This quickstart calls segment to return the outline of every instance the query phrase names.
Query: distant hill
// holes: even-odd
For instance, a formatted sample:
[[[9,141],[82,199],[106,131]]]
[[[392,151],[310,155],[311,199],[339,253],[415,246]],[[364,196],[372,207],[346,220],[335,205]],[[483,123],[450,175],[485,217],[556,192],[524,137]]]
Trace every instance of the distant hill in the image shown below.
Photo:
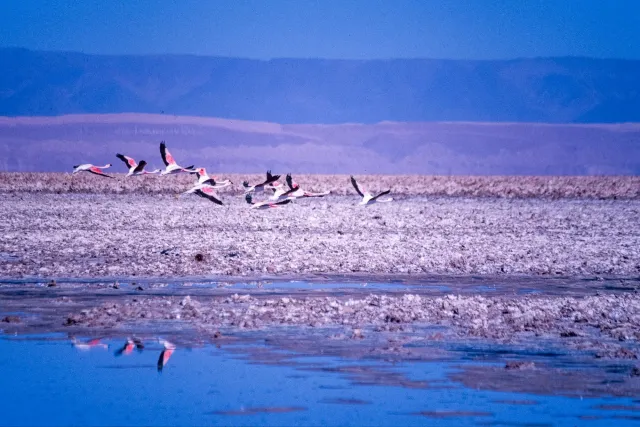
[[[128,112],[215,117],[283,123],[373,123],[381,121],[474,121],[507,122],[586,123],[640,122],[640,60],[569,58],[518,59],[499,61],[471,61],[426,59],[364,60],[278,59],[266,61],[230,58],[179,55],[141,56],[108,56],[61,52],[43,52],[14,48],[0,49],[0,116],[21,116]]]
[[[147,161],[153,166],[160,167],[159,142],[164,139],[177,160],[184,166],[194,164],[206,167],[212,171],[245,173],[262,172],[269,168],[279,172],[308,173],[349,173],[493,175],[549,175],[640,174],[640,124],[566,124],[435,122],[321,125],[317,124],[295,125],[198,117],[138,114],[115,114],[111,115],[76,115],[56,117],[0,117],[0,171],[70,171],[72,165],[85,162],[97,164],[114,163],[116,172],[125,170],[115,155],[118,151]]]

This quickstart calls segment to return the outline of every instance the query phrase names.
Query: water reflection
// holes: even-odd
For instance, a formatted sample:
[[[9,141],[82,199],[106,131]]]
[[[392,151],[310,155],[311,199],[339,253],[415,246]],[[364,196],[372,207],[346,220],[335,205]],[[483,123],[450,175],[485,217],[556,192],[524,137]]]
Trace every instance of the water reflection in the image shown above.
[[[162,372],[163,368],[168,362],[176,348],[176,346],[168,341],[160,339],[160,343],[164,346],[164,348],[161,353],[157,363],[157,368],[158,372]]]
[[[114,353],[114,357],[127,356],[132,354],[134,350],[141,352],[145,349],[145,344],[142,339],[135,337],[128,337],[124,343]],[[176,349],[176,345],[162,338],[158,338],[154,340],[163,346],[157,362],[157,371],[161,373],[166,365]],[[70,339],[73,346],[78,350],[84,352],[97,348],[108,349],[109,345],[102,342],[102,339],[90,339],[86,341],[81,341],[72,335]]]
[[[75,337],[71,337],[71,340],[73,347],[81,351],[88,351],[95,348],[108,349],[108,344],[102,343],[100,339],[92,339],[88,341],[84,342],[82,341],[78,341]]]
[[[4,373],[0,396],[4,408],[0,425],[252,425],[448,425],[522,425],[528,423],[544,423],[556,425],[573,425],[588,418],[591,425],[631,424],[636,421],[638,404],[629,398],[578,398],[485,390],[449,380],[460,364],[472,366],[477,362],[412,361],[388,363],[378,359],[313,356],[279,350],[264,344],[231,341],[219,348],[213,345],[197,345],[181,336],[79,339],[74,337],[57,336],[37,339],[26,338],[22,340],[0,338],[0,366]],[[33,402],[38,402],[39,411],[32,411]],[[103,351],[109,347],[116,348],[115,352]],[[64,363],[46,364],[52,360]]]

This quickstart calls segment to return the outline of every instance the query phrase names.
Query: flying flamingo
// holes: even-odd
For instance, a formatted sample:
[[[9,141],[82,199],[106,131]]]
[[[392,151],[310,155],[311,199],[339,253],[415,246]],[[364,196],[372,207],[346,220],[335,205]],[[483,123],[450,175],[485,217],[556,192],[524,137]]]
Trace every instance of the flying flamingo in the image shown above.
[[[165,340],[160,339],[159,342],[163,344],[164,349],[161,353],[157,363],[157,368],[158,372],[162,372],[163,368],[167,364],[169,360],[176,348],[175,345]]]
[[[390,193],[391,190],[387,190],[380,193],[373,197],[369,192],[361,190],[358,185],[357,182],[353,176],[351,176],[351,182],[357,193],[363,198],[359,205],[370,205],[376,203],[390,202],[394,199],[390,198],[384,199],[378,199],[382,196]]]
[[[252,195],[249,193],[244,197],[248,204],[252,205],[250,209],[264,209],[275,208],[289,203],[294,199],[289,197],[282,200],[274,202],[267,201],[257,202],[254,203],[252,200]]]
[[[164,141],[160,142],[160,150],[163,161],[166,167],[159,175],[166,175],[179,173],[184,172],[190,173],[193,172],[193,166],[191,166],[184,168],[178,165],[168,150]]]
[[[274,201],[276,202],[288,199],[293,199],[296,197],[292,195],[299,190],[299,188],[296,183],[292,188],[288,189],[282,188],[275,188],[273,196],[269,197],[269,201]]]
[[[158,169],[152,171],[148,171],[144,170],[145,166],[148,165],[146,161],[142,160],[138,163],[132,158],[118,153],[116,157],[123,161],[129,170],[126,176],[128,177],[137,175],[154,174],[162,172]]]
[[[214,180],[209,180],[209,182],[213,182],[213,184],[209,183],[202,184],[198,183],[188,190],[181,194],[189,194],[194,193],[200,190],[210,190],[208,189],[215,190],[226,187],[231,185],[230,181],[221,183],[217,182]]]
[[[221,188],[234,184],[228,179],[221,181],[216,181],[216,176],[208,175],[205,168],[197,168],[192,173],[197,175],[198,179],[197,184],[205,185],[208,184],[217,188]]]
[[[304,190],[300,188],[298,184],[292,181],[291,173],[286,175],[286,180],[288,187],[292,190],[295,188],[297,190],[290,194],[293,197],[297,198],[316,197],[323,197],[331,193],[329,191],[318,193],[312,193]]]
[[[91,164],[82,164],[80,165],[75,165],[72,174],[76,174],[76,173],[84,171],[101,176],[111,178],[115,177],[105,174],[101,169],[106,169],[112,166],[112,164],[108,164],[103,166],[95,166]]]
[[[250,186],[247,180],[242,183],[245,189],[245,193],[249,193],[253,192],[258,193],[263,192],[266,186],[270,185],[275,182],[280,178],[280,175],[271,175],[271,171],[267,171],[267,177],[265,181],[261,183]]]

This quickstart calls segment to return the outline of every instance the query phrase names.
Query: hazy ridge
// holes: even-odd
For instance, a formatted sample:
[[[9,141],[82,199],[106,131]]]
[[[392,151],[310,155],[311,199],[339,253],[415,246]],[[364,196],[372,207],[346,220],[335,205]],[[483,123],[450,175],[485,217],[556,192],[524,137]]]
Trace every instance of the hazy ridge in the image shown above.
[[[212,171],[245,173],[262,172],[270,168],[280,172],[338,174],[342,173],[375,174],[552,175],[640,174],[640,124],[584,125],[517,123],[394,123],[326,125],[281,125],[276,123],[240,121],[209,118],[135,114],[83,115],[77,116],[0,118],[0,171],[69,171],[72,165],[85,162],[97,164],[114,163],[116,172],[125,168],[115,156],[118,151],[146,161],[153,167],[162,166],[158,148],[160,140],[165,140],[177,160],[185,166],[195,164],[207,167]]]
[[[3,70],[0,76],[0,115],[15,116],[134,112],[217,117],[285,123],[373,123],[385,120],[403,121],[478,121],[574,123],[603,123],[640,121],[640,60],[576,58],[546,58],[480,61],[428,59],[352,60],[290,59],[256,60],[233,58],[179,55],[92,55],[69,52],[45,52],[5,47],[0,53]]]

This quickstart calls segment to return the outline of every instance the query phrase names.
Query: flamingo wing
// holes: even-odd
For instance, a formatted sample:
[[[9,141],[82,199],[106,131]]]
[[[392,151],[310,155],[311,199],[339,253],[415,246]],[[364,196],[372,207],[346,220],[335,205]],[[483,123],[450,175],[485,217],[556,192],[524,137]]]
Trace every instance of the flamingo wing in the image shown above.
[[[116,157],[123,161],[127,167],[128,168],[134,168],[136,167],[136,163],[134,159],[130,157],[122,155],[123,154],[118,153],[117,155],[116,153]]]
[[[351,176],[351,182],[357,193],[362,197],[364,197],[364,194],[359,187],[357,182],[353,176]]]
[[[163,140],[160,144],[160,150],[163,162],[164,162],[165,166],[169,166],[171,164],[176,164],[175,160],[166,147],[166,144]]]
[[[279,205],[283,205],[287,204],[291,202],[291,199],[287,199],[273,203],[270,204],[270,206],[274,207]]]
[[[290,173],[286,175],[286,182],[289,188],[291,189],[295,188],[293,186],[292,177]]]
[[[195,194],[199,196],[207,199],[219,205],[223,205],[223,202],[216,197],[216,193],[215,192],[212,188],[208,187],[204,187],[204,188],[195,191]]]
[[[388,190],[384,191],[371,198],[371,200],[375,200],[382,196],[389,194],[391,190]]]
[[[115,177],[106,174],[102,172],[103,171],[99,168],[94,166],[89,169],[88,168],[88,172],[101,176],[110,178],[114,178]]]
[[[265,186],[270,184],[276,181],[280,178],[280,175],[271,175],[271,173],[269,170],[267,173],[267,179],[261,184],[259,185],[264,186]]]
[[[157,364],[157,368],[158,372],[161,372],[164,367],[168,362],[175,349],[171,348],[165,348],[161,353],[158,360]]]
[[[141,160],[140,162],[135,168],[133,172],[134,173],[141,173],[144,169],[147,163],[145,160]]]

